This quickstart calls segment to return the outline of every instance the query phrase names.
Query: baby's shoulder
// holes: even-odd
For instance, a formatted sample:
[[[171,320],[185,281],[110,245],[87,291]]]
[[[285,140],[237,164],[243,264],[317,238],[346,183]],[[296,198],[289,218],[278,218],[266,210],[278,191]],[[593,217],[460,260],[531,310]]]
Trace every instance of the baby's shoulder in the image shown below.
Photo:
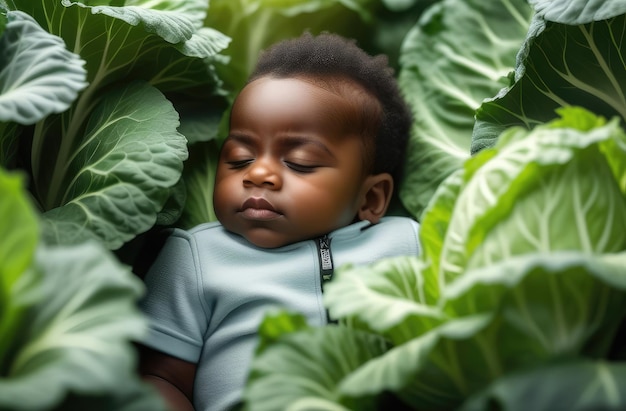
[[[419,223],[415,220],[409,217],[397,216],[387,216],[382,218],[378,224],[374,224],[369,227],[366,227],[367,230],[371,230],[376,232],[380,235],[391,235],[398,234],[402,232],[411,233],[417,235],[419,228]]]

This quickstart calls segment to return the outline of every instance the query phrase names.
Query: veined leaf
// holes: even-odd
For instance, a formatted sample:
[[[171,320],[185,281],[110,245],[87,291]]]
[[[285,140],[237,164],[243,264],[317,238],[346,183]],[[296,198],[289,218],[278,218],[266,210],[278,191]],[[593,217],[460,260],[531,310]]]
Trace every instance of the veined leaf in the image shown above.
[[[40,5],[29,9],[34,16],[54,16],[46,28],[55,34],[61,35],[68,45],[86,60],[90,79],[95,80],[95,89],[119,79],[142,79],[155,85],[166,84],[170,86],[158,86],[162,91],[174,88],[183,89],[191,85],[206,84],[215,80],[212,67],[203,59],[212,59],[229,44],[229,38],[216,30],[202,26],[207,6],[206,1],[196,0],[188,2],[161,2],[157,3],[137,0],[122,7],[104,6],[87,6],[82,3],[62,0],[61,4]],[[63,21],[76,21],[75,27],[68,26],[58,34]],[[166,4],[168,9],[154,9]]]
[[[467,250],[471,256],[468,261],[467,267],[481,267],[516,255],[538,251],[579,250],[583,252],[600,254],[620,251],[626,248],[626,202],[622,193],[615,181],[605,158],[594,147],[579,154],[570,162],[553,170],[536,168],[537,172],[527,171],[527,178],[516,182],[522,190],[511,205],[508,196],[502,196],[498,206],[502,208],[512,207],[508,216],[502,214],[495,218],[488,216],[476,220],[472,235],[468,238],[469,246]]]
[[[623,271],[626,256],[624,252],[608,257],[577,252],[564,251],[560,252],[528,254],[511,258],[484,268],[468,271],[445,289],[442,301],[443,309],[451,316],[464,316],[484,312],[499,312],[502,316],[500,327],[517,336],[520,347],[525,347],[525,352],[515,354],[530,364],[537,361],[532,355],[553,356],[588,354],[603,356],[611,343],[614,332],[626,311],[626,300],[622,297],[626,286],[626,276]]]
[[[338,392],[339,382],[347,375],[366,361],[383,353],[387,349],[384,340],[378,336],[340,326],[316,328],[284,335],[278,342],[267,347],[253,361],[249,382],[244,393],[247,407],[251,410],[305,410],[307,404],[314,404],[324,410],[345,411],[349,409],[374,410],[377,404],[370,398],[363,400],[342,399]]]
[[[230,42],[230,38],[217,30],[207,27],[201,27],[194,33],[190,39],[177,48],[184,56],[203,58],[212,58],[218,55],[222,51],[227,48]]]
[[[528,255],[469,272],[445,290],[443,309],[450,315],[449,320],[426,333],[393,348],[354,371],[341,382],[340,394],[361,398],[389,390],[397,393],[415,409],[426,410],[456,409],[463,401],[503,376],[519,370],[543,364],[561,358],[572,358],[585,355],[600,356],[605,355],[612,338],[626,311],[626,301],[623,297],[626,284],[626,277],[623,272],[624,254],[618,259],[605,259],[572,252],[537,255]]]
[[[157,133],[151,132],[149,123],[130,128],[135,137],[126,136],[124,127],[107,128],[118,134],[109,134],[97,155],[109,147],[120,147],[131,139],[144,138],[136,133],[141,127],[149,135],[162,134],[162,139],[149,137],[142,142],[136,141],[127,160],[144,161],[136,156],[142,150],[161,159],[146,168],[154,168],[153,187],[142,175],[141,167],[137,168],[140,187],[131,187],[135,182],[131,171],[116,167],[115,172],[127,175],[120,185],[114,181],[119,175],[104,176],[110,163],[91,174],[98,181],[87,181],[82,162],[97,145],[103,131],[91,130],[94,118],[120,115],[116,107],[105,100],[114,83],[130,84],[135,79],[146,81],[164,92],[196,93],[204,96],[205,101],[219,91],[219,81],[211,64],[217,53],[227,46],[228,38],[212,29],[197,26],[203,19],[207,4],[196,0],[192,2],[150,2],[146,1],[124,2],[131,8],[102,5],[88,6],[82,3],[55,1],[46,2],[28,1],[13,4],[33,15],[49,31],[62,37],[68,46],[85,60],[90,83],[70,108],[59,115],[47,117],[33,128],[31,157],[32,171],[32,191],[40,207],[55,217],[57,225],[47,232],[50,238],[66,237],[78,242],[94,234],[110,247],[117,247],[154,223],[151,210],[162,207],[171,187],[180,176],[184,140],[175,130],[179,120],[163,126],[173,114],[153,117],[142,114],[144,120],[150,119]],[[86,192],[100,186],[108,178],[107,200],[88,205],[96,197],[85,197]],[[158,111],[164,96],[155,96],[154,102],[146,95],[135,103],[149,110],[153,104]],[[64,212],[53,208],[69,204],[71,199],[77,210]],[[158,33],[168,32],[175,44],[166,41]],[[15,151],[13,145],[1,144],[8,151],[5,158]],[[175,173],[162,178],[163,168],[168,168]],[[116,161],[126,165],[132,163],[120,158]],[[111,108],[111,113],[93,112]],[[115,210],[124,201],[124,211]],[[125,234],[114,240],[117,231]],[[126,156],[118,149],[116,156]],[[153,142],[158,144],[154,147],[147,147]],[[164,149],[169,144],[172,150]],[[168,110],[175,112],[169,104]]]
[[[68,394],[95,395],[111,394],[119,390],[124,391],[126,385],[136,377],[134,350],[130,342],[140,337],[144,331],[145,324],[136,307],[136,300],[143,289],[140,280],[120,265],[110,253],[97,244],[90,243],[72,247],[39,247],[36,259],[36,266],[41,275],[40,291],[41,301],[29,307],[29,322],[21,324],[21,338],[13,338],[12,342],[17,348],[10,364],[9,370],[0,381],[0,408],[16,410],[51,409]]]
[[[607,118],[620,117],[624,122],[626,118],[626,66],[622,46],[626,39],[626,13],[615,17],[578,25],[562,24],[547,21],[538,16],[534,20],[526,40],[519,53],[514,84],[510,87],[502,89],[496,96],[484,102],[476,113],[476,121],[472,138],[472,153],[491,146],[505,128],[516,125],[530,129],[555,118],[555,109],[564,106],[580,106]],[[601,2],[591,2],[595,7]]]
[[[358,398],[366,398],[389,390],[401,396],[413,409],[432,410],[452,409],[469,393],[481,386],[481,381],[494,371],[484,366],[485,352],[481,344],[474,344],[471,340],[478,334],[483,333],[492,320],[492,316],[487,313],[474,316],[450,320],[436,328],[405,343],[392,348],[385,353],[365,363],[340,382],[339,391],[344,396]],[[468,362],[472,366],[467,368]]]
[[[436,280],[437,284],[438,292],[445,287],[445,277],[440,275],[440,267],[441,263],[440,258],[447,236],[448,227],[453,215],[456,202],[463,185],[463,178],[464,170],[460,169],[455,171],[444,180],[438,187],[427,208],[425,209],[419,235],[420,242],[422,249],[419,258],[426,263],[423,270],[423,276],[431,281]]]
[[[573,25],[578,24],[585,24],[594,21],[609,19],[626,13],[626,3],[621,0],[529,0],[529,2],[539,14],[549,21],[560,23]]]
[[[168,42],[174,44],[183,42],[191,38],[194,31],[201,26],[206,14],[207,2],[200,0],[189,0],[182,2],[165,1],[129,0],[125,1],[125,5],[121,7],[111,6],[89,6],[82,3],[69,0],[61,0],[61,4],[66,7],[76,6],[87,8],[94,14],[103,14],[123,21],[133,26],[143,25],[146,31],[158,35]]]
[[[442,244],[438,277],[442,286],[462,273],[469,266],[483,266],[511,256],[533,251],[576,250],[601,253],[621,250],[625,242],[626,209],[622,195],[606,159],[599,150],[599,146],[615,138],[621,139],[624,132],[615,120],[603,126],[587,131],[566,128],[538,127],[532,133],[520,128],[509,129],[501,138],[502,142],[493,149],[496,153],[486,150],[466,162],[465,184],[456,201],[450,222],[431,220],[423,224],[447,226]],[[624,162],[626,152],[614,154]],[[484,162],[483,155],[489,157]]]
[[[11,121],[26,125],[31,125],[52,113],[59,113],[68,109],[79,93],[87,86],[84,66],[85,62],[77,55],[67,50],[62,39],[43,30],[31,16],[19,11],[10,11],[7,13],[8,23],[0,40],[0,121]],[[5,135],[3,133],[0,137],[4,146]]]
[[[63,0],[47,2],[18,2],[17,6],[35,18],[46,30],[63,38],[69,48],[86,60],[86,67],[91,85],[74,115],[81,121],[88,115],[89,108],[101,88],[115,81],[129,81],[139,79],[150,82],[163,90],[178,90],[199,86],[208,86],[214,89],[219,89],[214,68],[211,64],[219,52],[228,46],[229,38],[215,30],[201,26],[208,6],[207,1],[195,0],[182,2],[137,0],[124,3],[128,6],[88,5],[83,3]]]
[[[444,0],[431,7],[421,17],[418,23],[406,37],[402,45],[400,61],[399,85],[411,108],[415,119],[409,144],[406,172],[401,188],[400,194],[403,204],[415,216],[421,219],[422,213],[440,183],[453,171],[462,167],[463,162],[469,158],[472,131],[474,124],[474,113],[484,99],[492,96],[503,87],[510,85],[509,75],[515,66],[515,55],[527,32],[533,11],[524,0],[501,0],[493,1],[471,0]]]
[[[626,364],[600,360],[596,361],[581,359],[579,360],[557,362],[515,373],[497,380],[486,389],[472,397],[460,407],[458,411],[478,411],[493,407],[510,411],[550,411],[558,409],[577,410],[619,410],[623,407],[626,391],[622,382],[626,377]]]
[[[49,226],[45,234],[55,242],[75,243],[95,235],[111,249],[115,249],[136,235],[150,228],[156,222],[156,215],[163,206],[169,194],[169,188],[176,184],[182,171],[182,163],[187,157],[186,139],[176,131],[178,124],[178,115],[167,100],[155,88],[143,83],[136,83],[130,86],[113,91],[103,98],[101,105],[95,109],[86,130],[82,145],[72,154],[70,162],[66,165],[65,180],[53,182],[49,192],[58,206],[44,214],[48,223],[53,225],[51,232]],[[63,230],[69,223],[75,230]]]
[[[101,14],[124,22],[132,26],[142,25],[147,33],[154,33],[169,43],[176,45],[176,49],[181,52],[184,56],[201,58],[210,58],[215,56],[229,45],[230,38],[211,27],[203,27],[203,23],[206,16],[207,2],[200,0],[177,2],[164,0],[156,2],[148,0],[142,0],[126,1],[124,7],[100,6],[87,7],[82,3],[63,0],[63,5],[67,7],[74,5],[90,9],[92,14],[96,15]]]
[[[422,275],[423,266],[417,257],[398,257],[385,259],[366,267],[344,267],[338,270],[332,281],[325,286],[324,301],[332,319],[349,319],[364,324],[366,329],[388,338],[396,345],[411,339],[420,334],[431,329],[446,319],[436,306],[439,295],[436,282],[428,283],[428,279]]]

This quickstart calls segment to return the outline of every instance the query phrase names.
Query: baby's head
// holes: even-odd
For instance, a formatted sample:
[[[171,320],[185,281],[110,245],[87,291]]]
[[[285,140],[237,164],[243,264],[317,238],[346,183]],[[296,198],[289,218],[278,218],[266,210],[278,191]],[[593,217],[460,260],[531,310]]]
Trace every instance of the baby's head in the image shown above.
[[[262,54],[255,70],[233,105],[230,122],[230,133],[221,151],[214,192],[215,213],[226,229],[241,235],[257,246],[271,248],[319,236],[359,220],[377,223],[386,212],[394,189],[401,175],[411,120],[411,115],[399,92],[392,70],[388,67],[386,58],[369,56],[352,42],[335,35],[323,34],[316,37],[306,34],[299,38],[278,43]]]

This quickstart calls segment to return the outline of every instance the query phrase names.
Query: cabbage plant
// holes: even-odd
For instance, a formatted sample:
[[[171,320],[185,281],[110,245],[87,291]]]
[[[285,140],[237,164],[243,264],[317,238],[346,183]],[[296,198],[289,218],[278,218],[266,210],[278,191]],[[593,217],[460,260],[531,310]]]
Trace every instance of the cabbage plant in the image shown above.
[[[220,98],[220,83],[215,74],[215,66],[220,60],[219,54],[228,44],[228,37],[203,25],[208,4],[201,0],[174,3],[138,0],[85,3],[66,0],[47,1],[23,0],[7,2],[2,16],[6,21],[0,47],[4,60],[0,80],[0,103],[2,110],[0,129],[0,160],[6,168],[24,170],[29,176],[29,190],[38,209],[43,212],[44,237],[53,243],[70,244],[93,238],[114,250],[152,227],[169,199],[176,193],[185,160],[188,155],[186,132],[192,139],[202,123],[218,124],[209,109],[197,110],[202,101],[206,107],[216,107],[209,101]],[[175,210],[166,210],[175,217],[183,200]]]
[[[515,65],[515,55],[526,35],[534,11],[525,0],[501,0],[495,1],[467,0],[444,0],[427,9],[402,42],[398,80],[401,89],[413,113],[414,122],[408,147],[405,177],[400,188],[400,196],[404,206],[419,219],[439,184],[450,174],[459,168],[469,158],[475,111],[480,107],[484,99],[492,96],[502,88],[511,85],[510,75]]]
[[[325,304],[338,325],[310,328],[296,315],[285,313],[268,317],[260,330],[262,340],[253,363],[245,395],[248,410],[288,409],[541,410],[618,410],[626,407],[623,325],[626,312],[626,134],[618,103],[623,66],[619,44],[623,43],[623,2],[572,1],[530,1],[535,11],[526,39],[518,43],[516,70],[510,78],[511,83],[481,105],[476,114],[473,141],[476,145],[486,129],[496,137],[447,172],[447,177],[439,183],[420,215],[421,255],[386,259],[366,267],[342,267],[325,289]],[[528,70],[526,56],[544,56],[543,62]],[[534,85],[537,101],[510,98],[523,95]],[[578,48],[594,55],[597,64],[588,64],[584,54],[567,52]],[[591,92],[597,99],[567,100],[560,95],[586,95]],[[525,121],[498,124],[496,113]],[[486,125],[481,116],[494,112],[493,125]],[[435,117],[424,103],[421,118]],[[603,100],[601,96],[609,96],[602,106],[586,103]],[[539,42],[536,27],[546,27]],[[405,185],[402,190],[419,190],[420,186]],[[585,33],[583,37],[569,37],[571,31]],[[438,73],[432,83],[442,83]],[[595,106],[613,109],[593,111]],[[538,112],[542,117],[526,116]]]
[[[134,307],[143,290],[142,282],[109,250],[116,250],[160,221],[175,221],[184,202],[179,183],[189,140],[205,138],[203,131],[217,124],[211,106],[221,113],[225,104],[207,104],[224,100],[214,69],[229,38],[202,25],[207,6],[203,0],[182,3],[137,1],[86,2],[21,0],[0,2],[0,281],[0,410],[164,410],[164,404],[154,390],[141,382],[136,372],[136,355],[132,342],[142,337],[146,318]]]
[[[0,249],[0,372],[0,410],[65,410],[82,409],[131,411],[136,410],[165,410],[164,405],[151,388],[144,386],[135,373],[135,352],[131,343],[142,335],[146,327],[145,320],[134,304],[144,288],[141,282],[106,249],[98,242],[92,241],[79,245],[46,245],[41,238],[41,215],[35,210],[26,194],[23,174],[9,173],[0,167],[0,234],[3,240]]]

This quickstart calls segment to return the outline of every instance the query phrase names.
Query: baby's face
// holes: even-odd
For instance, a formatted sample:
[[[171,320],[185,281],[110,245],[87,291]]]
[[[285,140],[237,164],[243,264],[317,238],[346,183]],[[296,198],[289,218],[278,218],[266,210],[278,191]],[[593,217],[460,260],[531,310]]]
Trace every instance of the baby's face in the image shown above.
[[[363,185],[365,177],[362,140],[351,126],[354,115],[354,105],[343,97],[305,80],[290,78],[281,79],[262,77],[248,84],[239,95],[232,109],[229,135],[221,151],[214,190],[214,205],[217,218],[229,230],[241,235],[259,247],[272,248],[315,237],[349,224],[353,221],[365,196]]]

